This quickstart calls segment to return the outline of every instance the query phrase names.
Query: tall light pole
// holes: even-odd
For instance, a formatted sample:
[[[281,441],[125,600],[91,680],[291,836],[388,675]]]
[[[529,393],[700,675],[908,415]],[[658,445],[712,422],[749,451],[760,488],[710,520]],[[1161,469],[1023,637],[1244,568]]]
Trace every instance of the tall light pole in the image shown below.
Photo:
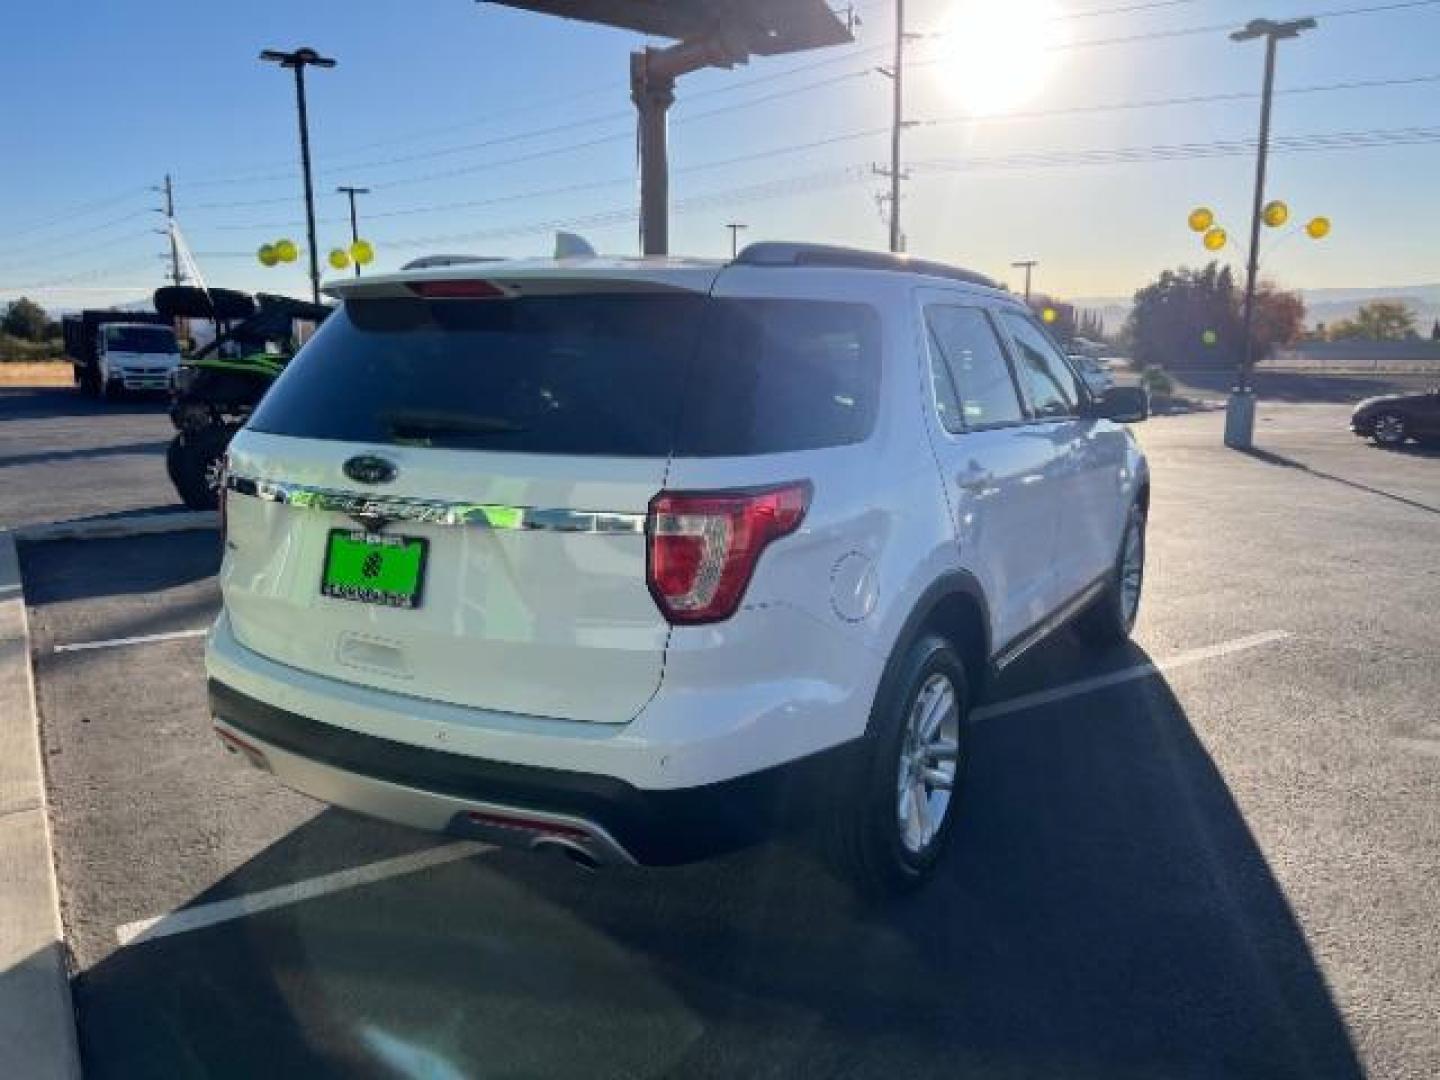
[[[738,223],[728,223],[725,227],[730,230],[731,234],[732,248],[732,260],[738,255],[738,235],[740,231],[748,228],[748,224]]]
[[[295,74],[301,155],[306,212],[312,299],[317,305],[320,301],[320,277],[316,237],[314,205],[304,73],[305,67],[334,68],[337,62],[332,58],[323,57],[314,49],[303,47],[292,51],[265,50],[259,55],[262,61],[277,63],[280,67],[292,69]]]
[[[1038,265],[1038,260],[1020,260],[1011,263],[1012,268],[1024,268],[1025,274],[1024,297],[1028,306],[1031,295],[1031,278],[1033,268]]]
[[[366,188],[341,185],[336,188],[337,193],[342,193],[348,195],[352,238],[352,248],[359,240],[356,204],[356,195],[370,194],[370,189]],[[361,267],[359,261],[354,261],[354,272],[357,277],[361,275]]]
[[[1250,449],[1253,444],[1255,407],[1255,397],[1252,385],[1253,359],[1252,331],[1257,283],[1260,229],[1262,219],[1276,51],[1278,40],[1298,37],[1301,32],[1315,28],[1317,24],[1313,17],[1281,22],[1263,19],[1252,20],[1246,27],[1230,34],[1231,41],[1243,42],[1263,37],[1266,42],[1261,111],[1243,317],[1243,353],[1236,386],[1228,399],[1224,441],[1226,446],[1237,449]]]

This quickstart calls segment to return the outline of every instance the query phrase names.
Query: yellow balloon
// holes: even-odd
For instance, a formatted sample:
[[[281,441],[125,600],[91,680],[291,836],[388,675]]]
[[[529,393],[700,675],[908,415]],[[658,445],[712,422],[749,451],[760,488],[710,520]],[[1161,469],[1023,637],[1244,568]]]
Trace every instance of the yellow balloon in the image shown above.
[[[1309,221],[1305,227],[1307,234],[1313,239],[1320,239],[1328,235],[1331,229],[1331,224],[1329,219],[1323,216],[1317,216]]]
[[[1214,221],[1214,214],[1209,208],[1201,207],[1191,211],[1188,217],[1188,225],[1191,230],[1198,233],[1203,233],[1211,227]]]
[[[1058,317],[1056,310],[1050,307],[1047,307],[1042,310],[1041,316],[1043,321],[1048,324],[1054,323]]]
[[[296,262],[299,253],[297,245],[290,239],[281,239],[273,245],[279,261],[287,263]]]
[[[350,254],[357,265],[364,266],[374,261],[374,248],[367,240],[360,239],[351,244]]]
[[[267,268],[275,266],[280,259],[273,244],[263,244],[258,250],[257,255],[259,262]]]
[[[1218,251],[1224,247],[1228,239],[1226,231],[1219,227],[1213,227],[1204,233],[1203,244],[1206,249],[1212,251]]]
[[[350,257],[344,249],[340,248],[336,248],[329,251],[328,260],[330,266],[337,270],[342,270],[347,268],[350,263]]]
[[[1265,205],[1262,212],[1262,218],[1266,226],[1273,228],[1283,226],[1288,219],[1288,207],[1283,201],[1273,200]]]

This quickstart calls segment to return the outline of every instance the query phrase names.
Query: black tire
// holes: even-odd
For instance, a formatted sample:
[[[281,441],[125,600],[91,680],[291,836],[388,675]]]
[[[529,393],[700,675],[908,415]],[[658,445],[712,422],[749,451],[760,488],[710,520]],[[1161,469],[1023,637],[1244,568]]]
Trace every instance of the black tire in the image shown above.
[[[122,380],[116,379],[109,379],[102,384],[100,396],[107,402],[116,402],[122,400],[125,396],[125,391]]]
[[[100,386],[96,370],[92,367],[83,367],[78,369],[77,383],[79,391],[84,397],[97,398],[100,393]]]
[[[1410,434],[1404,417],[1397,412],[1387,411],[1375,416],[1371,424],[1371,438],[1377,446],[1393,449],[1404,444]]]
[[[1100,649],[1109,648],[1126,641],[1130,638],[1142,596],[1144,578],[1146,517],[1139,505],[1132,505],[1128,515],[1120,546],[1109,581],[1104,591],[1076,622],[1076,631],[1088,645]],[[1133,535],[1138,547],[1138,576],[1134,583],[1134,603],[1127,603],[1125,590],[1126,558]]]
[[[195,431],[178,433],[167,448],[166,463],[170,478],[185,505],[194,510],[215,510],[219,503],[219,489],[213,483],[218,466],[236,429],[230,426],[212,426]]]
[[[939,636],[925,635],[907,647],[892,678],[888,678],[871,713],[866,755],[857,761],[854,782],[835,792],[836,808],[830,822],[829,852],[839,871],[852,882],[863,898],[876,900],[908,893],[922,886],[935,872],[953,833],[963,783],[971,693],[963,662],[951,645]],[[907,738],[912,712],[921,696],[936,685],[936,679],[947,682],[955,698],[954,723],[942,722],[948,741],[952,725],[954,748],[952,784],[932,834],[917,847],[907,842],[907,827],[901,825],[902,755],[914,744]],[[922,780],[914,781],[926,790],[925,805],[932,809],[930,787]]]

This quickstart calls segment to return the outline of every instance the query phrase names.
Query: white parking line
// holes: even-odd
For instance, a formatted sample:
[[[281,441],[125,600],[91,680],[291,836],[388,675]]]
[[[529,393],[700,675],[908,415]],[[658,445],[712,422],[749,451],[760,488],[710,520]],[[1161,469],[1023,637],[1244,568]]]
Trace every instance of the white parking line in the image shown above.
[[[209,632],[208,628],[169,632],[86,642],[55,645],[53,652],[58,653],[75,652],[185,639],[202,638]]]
[[[115,932],[122,947],[199,929],[322,896],[459,860],[487,849],[487,845],[469,841],[461,841],[351,869],[344,870],[247,895],[201,905],[123,925]],[[1286,631],[1268,631],[1180,653],[1164,660],[1142,664],[975,709],[975,720],[991,719],[1116,685],[1285,640],[1291,635]],[[198,631],[55,648],[72,650],[204,634]]]
[[[201,905],[123,925],[116,930],[117,939],[122,947],[191,931],[329,894],[373,883],[463,859],[488,849],[486,845],[470,841],[460,841],[246,895]]]
[[[1174,670],[1205,661],[1279,642],[1291,636],[1286,630],[1272,630],[1183,652],[1163,660],[1137,665],[1063,685],[1052,689],[1020,696],[976,709],[971,715],[974,720],[981,721],[1056,702],[1104,688]]]

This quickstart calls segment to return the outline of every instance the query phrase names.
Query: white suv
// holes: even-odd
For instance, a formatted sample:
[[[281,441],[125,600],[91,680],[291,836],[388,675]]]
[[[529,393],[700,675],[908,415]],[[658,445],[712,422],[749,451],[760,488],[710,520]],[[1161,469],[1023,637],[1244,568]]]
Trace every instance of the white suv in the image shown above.
[[[1075,615],[1099,643],[1126,637],[1139,604],[1149,487],[1145,461],[1122,421],[1145,417],[1143,391],[1118,389],[1097,401],[1021,302],[978,275],[933,263],[812,245],[758,244],[729,264],[680,259],[473,261],[335,283],[342,305],[291,364],[229,447],[222,612],[207,643],[211,708],[221,740],[290,786],[333,804],[426,829],[567,854],[586,865],[689,860],[818,813],[847,867],[869,890],[904,890],[927,877],[949,838],[966,757],[967,715],[988,676]]]

